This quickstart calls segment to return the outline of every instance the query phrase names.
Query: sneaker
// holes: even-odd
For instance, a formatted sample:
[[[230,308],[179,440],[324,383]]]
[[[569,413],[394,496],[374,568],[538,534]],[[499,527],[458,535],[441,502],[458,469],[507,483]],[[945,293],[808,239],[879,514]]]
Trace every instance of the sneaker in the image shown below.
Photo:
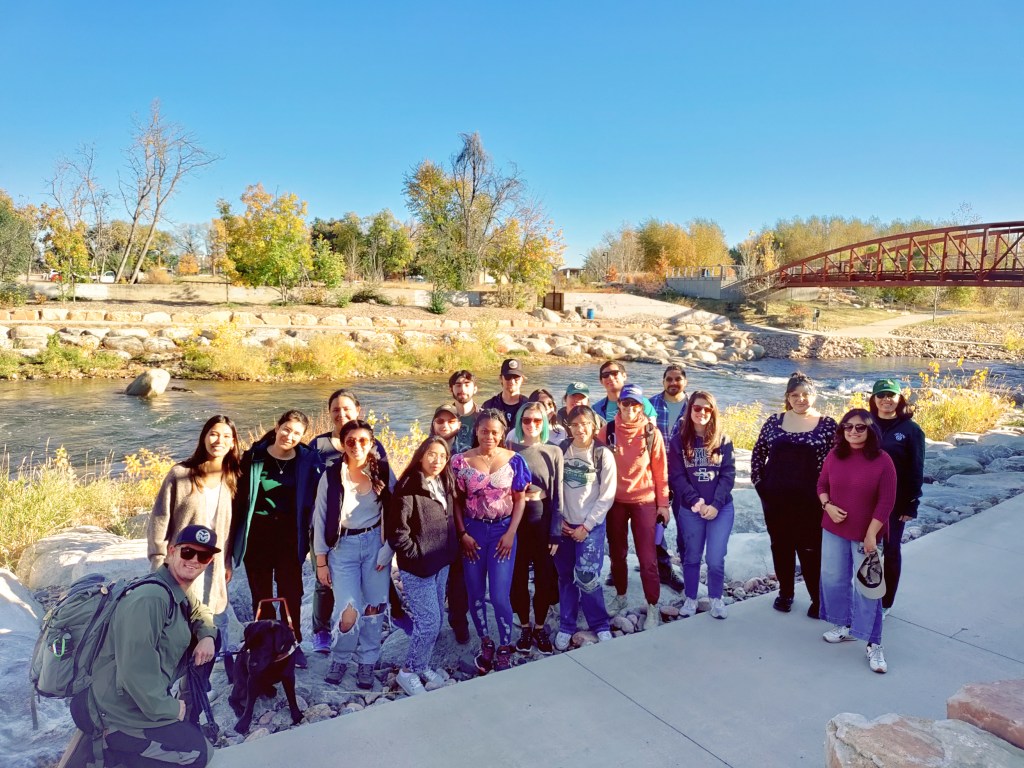
[[[682,593],[684,589],[684,582],[677,574],[674,569],[659,569],[659,580],[661,584],[678,593]]]
[[[829,643],[840,643],[846,641],[850,641],[855,639],[850,634],[850,626],[834,625],[831,629],[823,633],[823,639]]]
[[[887,664],[884,657],[882,645],[868,643],[866,649],[866,654],[869,660],[870,669],[874,672],[882,674],[887,673]]]
[[[502,671],[510,669],[512,665],[512,660],[513,646],[499,646],[494,659],[493,668],[496,671]]]
[[[571,644],[572,634],[560,631],[556,634],[553,645],[558,651],[563,652],[568,650]]]
[[[357,668],[357,673],[356,678],[358,687],[363,690],[372,690],[374,682],[374,664],[359,664]]]
[[[325,630],[321,630],[314,633],[313,644],[313,651],[316,653],[325,654],[329,654],[331,649],[331,633]]]
[[[427,692],[418,675],[414,672],[401,670],[396,677],[396,681],[403,691],[410,696],[418,695]]]
[[[424,689],[427,691],[432,691],[447,685],[451,677],[442,669],[434,670],[436,669],[427,668],[421,673],[421,677],[424,683]]]
[[[610,602],[608,606],[608,613],[612,616],[616,615],[627,607],[627,599],[625,594],[619,595],[618,593]]]
[[[773,608],[778,611],[786,613],[791,612],[793,601],[793,597],[787,597],[777,596],[773,603]]]
[[[660,607],[656,604],[649,604],[644,626],[645,630],[656,628],[661,624]]]
[[[523,653],[529,653],[533,646],[533,629],[528,626],[523,628],[515,647],[518,652]]]
[[[598,642],[607,642],[613,640],[613,636],[611,632],[607,630],[597,632]]]
[[[882,617],[883,621],[888,616],[891,610],[891,606],[890,608],[883,608]]]
[[[820,606],[818,602],[812,602],[809,607],[807,611],[807,616],[813,619],[820,619]]]
[[[301,647],[296,647],[294,652],[295,664],[295,669],[308,669],[308,661]]]
[[[686,598],[680,608],[680,614],[683,618],[694,616],[698,610],[698,603],[696,599],[692,598]]]
[[[533,633],[533,637],[534,643],[538,651],[543,655],[550,655],[554,650],[550,639],[547,633],[543,627],[536,627]]]
[[[720,619],[726,619],[728,616],[728,610],[722,598],[711,599],[711,604],[710,613],[713,618]]]
[[[347,664],[332,661],[325,677],[325,682],[332,685],[339,685],[341,682],[346,670]]]
[[[491,670],[493,666],[495,651],[494,641],[487,637],[481,639],[481,646],[480,651],[475,659],[476,666],[480,674],[485,674]]]

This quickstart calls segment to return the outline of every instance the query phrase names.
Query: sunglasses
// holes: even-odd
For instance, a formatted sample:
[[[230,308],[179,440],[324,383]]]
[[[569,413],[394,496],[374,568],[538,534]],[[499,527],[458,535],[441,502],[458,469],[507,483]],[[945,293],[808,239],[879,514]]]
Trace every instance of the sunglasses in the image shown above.
[[[713,413],[713,408],[710,406],[695,405],[691,405],[690,408],[692,412],[699,414],[707,412],[708,413]]]
[[[604,379],[622,375],[623,371],[616,369],[611,370],[607,370],[600,374],[600,378]]]
[[[523,418],[521,421],[522,424],[534,424],[541,425],[544,423],[544,419],[538,418],[529,417],[527,418]]]
[[[215,553],[208,550],[198,550],[188,546],[183,546],[178,550],[183,560],[189,561],[195,558],[201,564],[209,564]]]
[[[852,424],[846,423],[842,425],[843,432],[849,432],[853,431],[859,434],[866,432],[868,429],[868,425],[864,424]]]
[[[345,447],[352,448],[360,447],[364,448],[369,446],[372,441],[368,438],[350,438],[345,441]]]
[[[895,399],[899,396],[897,394],[890,392],[882,392],[875,395],[876,399]]]
[[[512,374],[514,375],[502,375],[502,379],[508,381],[509,381],[522,378],[521,376],[517,374]]]

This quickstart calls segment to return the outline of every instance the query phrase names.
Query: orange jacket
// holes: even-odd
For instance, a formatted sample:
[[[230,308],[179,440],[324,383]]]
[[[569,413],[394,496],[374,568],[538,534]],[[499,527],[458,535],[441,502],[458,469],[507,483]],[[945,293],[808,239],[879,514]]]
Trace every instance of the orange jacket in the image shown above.
[[[639,504],[655,503],[657,507],[669,506],[669,489],[667,477],[667,457],[663,438],[657,429],[653,428],[651,452],[647,451],[646,425],[650,423],[645,415],[632,424],[624,424],[618,413],[614,420],[614,445],[610,445],[614,455],[617,469],[617,479],[615,500],[622,503]],[[606,442],[606,430],[598,430],[597,439],[601,442]]]

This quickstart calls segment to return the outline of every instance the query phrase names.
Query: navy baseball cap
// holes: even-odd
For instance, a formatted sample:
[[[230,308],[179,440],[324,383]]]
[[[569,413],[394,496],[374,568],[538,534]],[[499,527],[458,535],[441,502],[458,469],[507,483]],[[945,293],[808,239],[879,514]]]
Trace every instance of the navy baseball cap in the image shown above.
[[[181,530],[175,538],[174,543],[175,546],[189,545],[197,545],[216,553],[222,551],[217,546],[217,536],[215,532],[206,526],[198,525],[190,525]]]
[[[639,385],[633,384],[625,384],[619,394],[619,402],[626,400],[632,400],[638,403],[644,403],[644,398],[642,389]]]

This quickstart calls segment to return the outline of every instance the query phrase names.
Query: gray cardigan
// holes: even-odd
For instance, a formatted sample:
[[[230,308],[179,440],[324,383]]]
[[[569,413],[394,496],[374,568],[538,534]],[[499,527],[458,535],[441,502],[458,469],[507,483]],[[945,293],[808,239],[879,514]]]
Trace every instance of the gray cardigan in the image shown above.
[[[158,570],[166,558],[168,546],[181,529],[193,524],[208,525],[206,500],[202,490],[193,489],[189,476],[189,469],[177,463],[168,473],[157,496],[149,520],[147,533],[148,545],[148,554],[153,570]],[[227,586],[225,578],[225,563],[226,551],[215,554],[210,566],[202,578],[196,580],[190,591],[215,614],[223,612],[227,606]],[[218,500],[216,526],[211,526],[217,535],[218,545],[223,551],[229,548],[232,508],[232,497],[227,485],[222,484]]]

